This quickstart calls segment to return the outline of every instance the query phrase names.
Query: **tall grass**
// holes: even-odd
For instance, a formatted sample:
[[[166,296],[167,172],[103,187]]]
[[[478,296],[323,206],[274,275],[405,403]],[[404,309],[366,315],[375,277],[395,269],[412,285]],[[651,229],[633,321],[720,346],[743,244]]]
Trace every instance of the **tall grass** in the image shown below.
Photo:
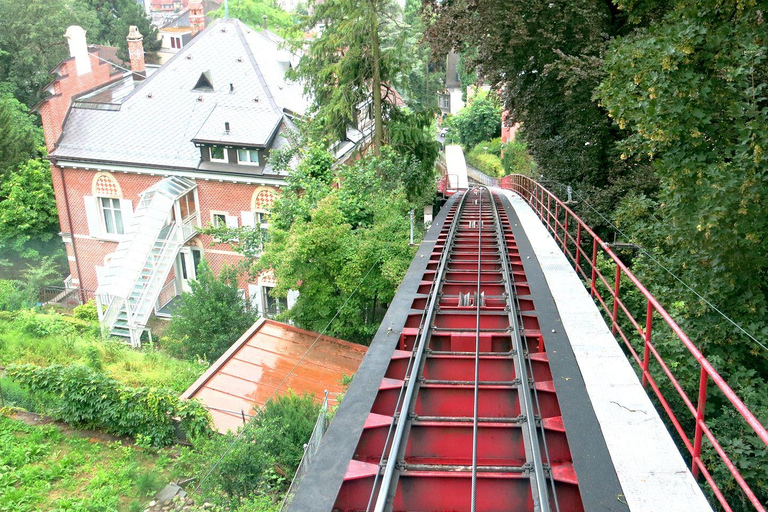
[[[175,359],[155,346],[147,345],[140,350],[132,349],[119,340],[103,340],[100,336],[97,323],[69,317],[54,312],[19,311],[12,314],[0,312],[0,365],[31,363],[41,366],[78,363],[105,372],[119,381],[131,385],[162,387],[181,393],[205,371],[207,365],[196,362]]]

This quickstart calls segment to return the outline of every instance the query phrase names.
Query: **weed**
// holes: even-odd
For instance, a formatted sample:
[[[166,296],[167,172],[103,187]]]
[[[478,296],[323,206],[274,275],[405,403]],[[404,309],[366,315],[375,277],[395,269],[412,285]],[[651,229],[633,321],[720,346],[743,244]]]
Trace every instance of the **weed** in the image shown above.
[[[155,471],[151,470],[143,470],[138,476],[135,481],[137,490],[141,496],[147,497],[152,495],[160,489],[161,485],[161,480]]]

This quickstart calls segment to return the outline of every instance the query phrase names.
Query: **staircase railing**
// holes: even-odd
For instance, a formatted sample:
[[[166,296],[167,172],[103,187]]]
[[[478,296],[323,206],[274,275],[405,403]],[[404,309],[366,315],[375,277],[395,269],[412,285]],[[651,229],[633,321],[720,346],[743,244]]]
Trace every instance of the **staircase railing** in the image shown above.
[[[174,224],[164,238],[158,238],[146,259],[156,258],[149,266],[145,260],[145,265],[150,267],[151,271],[139,297],[133,302],[134,314],[129,316],[129,325],[144,326],[158,295],[164,284],[165,278],[170,269],[169,261],[175,258],[178,247],[183,243],[183,238],[179,240],[179,231],[183,228],[178,224]],[[162,243],[158,248],[157,242]]]
[[[756,456],[768,457],[768,431],[730,387],[670,315],[605,242],[560,199],[533,179],[522,175],[511,175],[502,179],[501,186],[515,192],[530,205],[548,229],[581,278],[589,285],[591,295],[607,317],[614,335],[620,337],[638,368],[644,387],[650,387],[688,452],[694,477],[703,476],[723,509],[729,511],[733,510],[722,489],[728,484],[737,493],[740,488],[743,494],[729,501],[748,501],[757,511],[766,512],[764,507],[731,458],[738,446],[724,446],[706,423],[705,410],[710,382],[721,392],[732,409],[732,421],[743,421],[742,429],[755,435]],[[663,359],[658,343],[660,332],[669,338],[678,340],[690,357],[687,363],[698,367],[699,375],[696,400],[691,398],[673,372],[676,367]],[[738,489],[726,480],[714,477],[702,458],[702,442],[705,438],[711,444],[707,459],[720,460],[737,484]],[[638,292],[645,304],[645,315],[633,313],[625,301],[627,281],[636,296]],[[613,269],[612,276],[606,275],[599,264],[598,254],[603,255]],[[668,388],[667,395],[671,393],[670,385],[678,394],[669,398],[662,392],[662,386]],[[673,398],[682,401],[682,407],[675,407],[670,403]],[[693,426],[693,440],[685,428],[684,423]],[[761,442],[767,450],[759,454]],[[650,368],[654,360],[658,367]]]

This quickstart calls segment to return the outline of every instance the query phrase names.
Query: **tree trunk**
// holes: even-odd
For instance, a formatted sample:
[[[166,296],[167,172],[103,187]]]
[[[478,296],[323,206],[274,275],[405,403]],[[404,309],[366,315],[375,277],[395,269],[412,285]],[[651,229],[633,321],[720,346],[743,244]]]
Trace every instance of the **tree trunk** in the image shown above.
[[[377,12],[377,0],[369,0],[370,5],[372,49],[373,72],[372,83],[374,114],[374,128],[373,149],[376,156],[380,155],[380,149],[382,144],[383,136],[382,101],[380,67],[380,54]]]

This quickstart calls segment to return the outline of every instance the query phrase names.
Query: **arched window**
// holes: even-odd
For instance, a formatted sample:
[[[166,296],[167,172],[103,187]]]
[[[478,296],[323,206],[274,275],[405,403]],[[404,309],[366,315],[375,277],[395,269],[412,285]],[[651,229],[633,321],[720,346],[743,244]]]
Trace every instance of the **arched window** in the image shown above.
[[[131,219],[133,211],[131,201],[124,199],[120,185],[114,176],[107,172],[98,172],[92,180],[92,196],[84,196],[89,231],[92,236],[103,238],[111,238],[124,234]]]
[[[259,187],[254,192],[252,198],[252,211],[267,213],[271,212],[276,196],[276,190],[269,187]]]
[[[251,211],[242,213],[243,226],[246,226],[260,229],[262,233],[262,240],[267,240],[268,225],[268,216],[272,209],[276,198],[277,190],[271,187],[259,187],[254,190],[251,200]]]

